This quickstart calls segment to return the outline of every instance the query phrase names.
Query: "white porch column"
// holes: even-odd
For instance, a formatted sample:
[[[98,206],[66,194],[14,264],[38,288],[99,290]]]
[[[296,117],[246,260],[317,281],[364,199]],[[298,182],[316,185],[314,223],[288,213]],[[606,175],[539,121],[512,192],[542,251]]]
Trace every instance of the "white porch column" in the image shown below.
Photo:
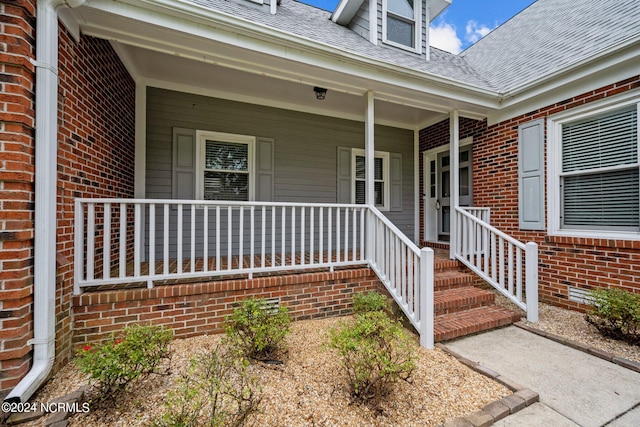
[[[374,189],[374,159],[375,155],[374,130],[374,92],[369,90],[366,94],[365,134],[365,148],[366,192],[365,196],[366,204],[371,207],[375,206]],[[366,251],[366,258],[370,261],[373,257],[373,249],[374,245],[373,234],[373,221],[369,221],[368,230],[367,235],[368,235]]]
[[[459,114],[457,110],[450,111],[450,182],[451,186],[450,191],[451,196],[450,199],[450,259],[455,259],[455,248],[458,237],[458,231],[456,225],[456,219],[455,210],[459,205],[459,118]]]

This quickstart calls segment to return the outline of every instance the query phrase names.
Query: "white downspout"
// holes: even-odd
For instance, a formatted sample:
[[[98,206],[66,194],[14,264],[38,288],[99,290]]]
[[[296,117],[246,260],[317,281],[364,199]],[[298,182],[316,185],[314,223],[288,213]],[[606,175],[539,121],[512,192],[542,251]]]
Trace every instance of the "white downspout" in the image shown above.
[[[64,6],[73,7],[80,6],[86,0],[38,0],[36,20],[36,60],[34,64],[36,68],[35,127],[35,208],[33,317],[34,337],[28,343],[33,345],[32,369],[7,396],[4,401],[13,402],[26,402],[47,378],[52,368],[55,356],[55,308],[56,274],[57,148],[58,58],[58,22],[57,9]]]

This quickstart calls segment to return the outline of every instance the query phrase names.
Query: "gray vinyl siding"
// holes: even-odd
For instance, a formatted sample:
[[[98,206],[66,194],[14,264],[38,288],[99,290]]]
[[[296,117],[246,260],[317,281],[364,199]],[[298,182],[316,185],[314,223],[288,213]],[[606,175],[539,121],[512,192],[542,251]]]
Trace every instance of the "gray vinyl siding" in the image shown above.
[[[364,148],[364,123],[232,101],[218,99],[149,87],[147,91],[147,140],[146,197],[152,199],[170,199],[172,195],[172,131],[174,127],[274,138],[274,202],[337,203],[337,147]],[[402,154],[403,181],[402,186],[402,211],[383,213],[412,239],[414,234],[413,131],[383,126],[375,126],[376,150]],[[190,211],[184,210],[184,221],[190,220]],[[160,225],[157,221],[156,234],[161,239]],[[186,246],[183,250],[186,258],[189,252]],[[176,218],[175,207],[171,213],[172,218]],[[162,249],[158,246],[156,253]]]
[[[348,26],[351,30],[368,40],[370,31],[369,28],[369,0],[364,0],[360,8],[352,19]]]

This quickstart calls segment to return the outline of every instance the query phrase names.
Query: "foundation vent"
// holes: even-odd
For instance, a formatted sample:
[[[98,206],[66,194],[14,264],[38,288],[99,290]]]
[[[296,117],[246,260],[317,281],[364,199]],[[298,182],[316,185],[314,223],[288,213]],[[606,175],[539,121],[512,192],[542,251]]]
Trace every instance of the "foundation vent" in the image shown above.
[[[275,297],[277,298],[267,298],[263,299],[264,307],[268,314],[276,314],[278,311],[280,307],[280,298]]]
[[[589,295],[589,290],[581,288],[573,287],[569,286],[568,289],[569,294],[568,298],[570,301],[588,305],[592,305],[593,299]]]

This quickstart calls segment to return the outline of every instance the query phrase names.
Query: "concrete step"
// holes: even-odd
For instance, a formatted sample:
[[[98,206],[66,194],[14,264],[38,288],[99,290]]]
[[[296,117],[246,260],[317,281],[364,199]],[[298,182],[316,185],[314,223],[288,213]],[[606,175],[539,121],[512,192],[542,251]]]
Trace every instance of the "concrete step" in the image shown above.
[[[453,313],[436,316],[434,320],[434,338],[436,342],[449,340],[463,336],[469,335],[491,329],[508,325],[520,320],[520,315],[504,308],[495,306],[486,306]]]
[[[451,289],[470,286],[475,280],[475,275],[455,270],[448,270],[446,271],[435,271],[434,276],[434,290],[438,291],[439,290]]]
[[[495,294],[490,291],[484,290],[470,286],[464,287],[434,291],[434,312],[436,316],[458,312],[484,306],[492,305],[495,300]]]

